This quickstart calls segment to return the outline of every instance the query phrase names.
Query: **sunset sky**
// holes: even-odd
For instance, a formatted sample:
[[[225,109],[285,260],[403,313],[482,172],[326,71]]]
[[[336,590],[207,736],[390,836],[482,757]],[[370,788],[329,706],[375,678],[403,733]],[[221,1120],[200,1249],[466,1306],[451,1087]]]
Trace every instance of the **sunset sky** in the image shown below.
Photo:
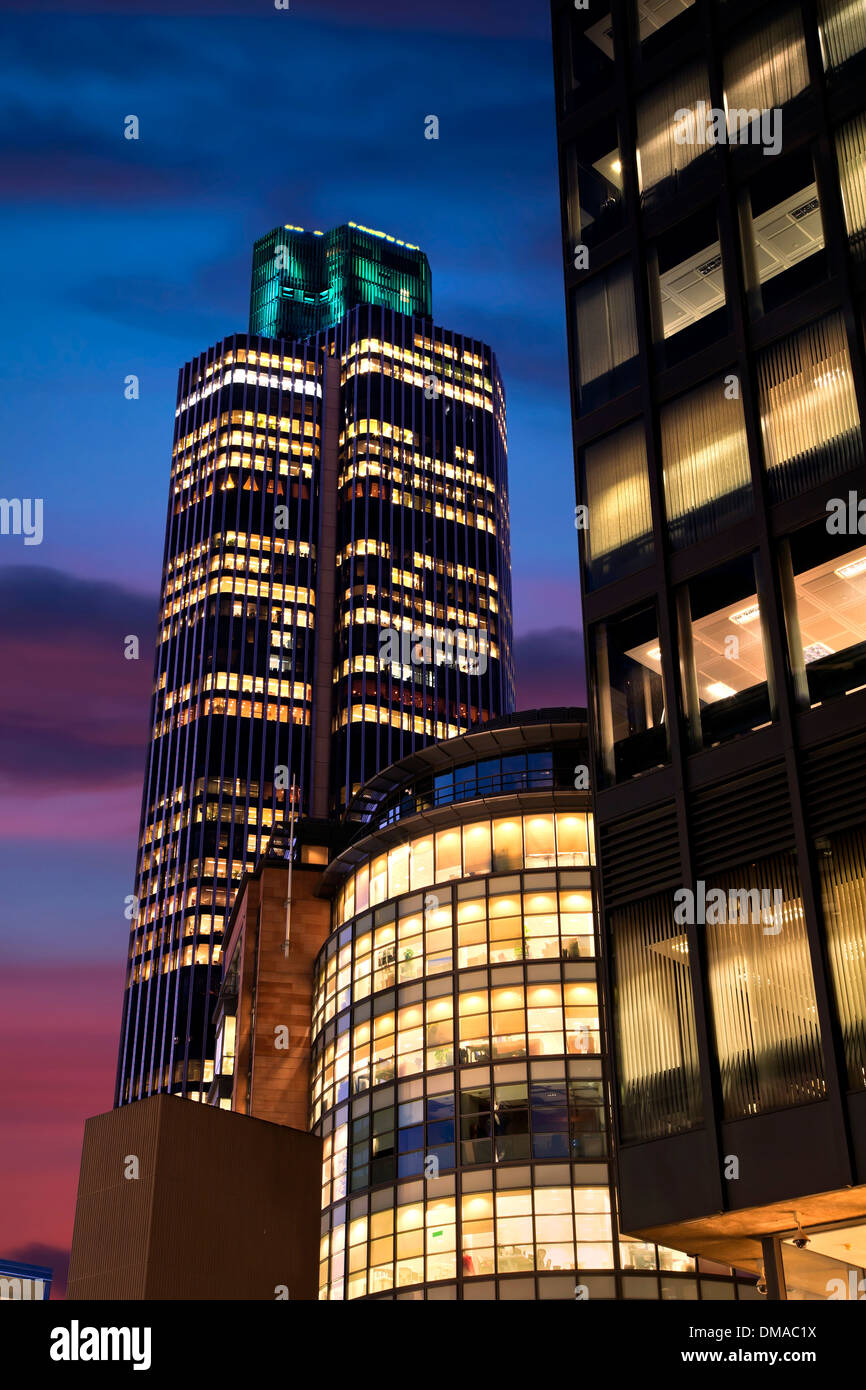
[[[489,342],[497,353],[507,390],[518,706],[580,703],[583,693],[549,24],[546,0],[440,0],[428,6],[397,0],[292,0],[288,12],[263,1],[44,4],[5,5],[4,236],[3,428],[0,494],[44,498],[44,541],[37,547],[0,535],[0,794],[2,1102],[0,1106],[0,1256],[63,1266],[71,1235],[83,1119],[111,1106],[127,939],[123,898],[132,891],[178,367],[247,321],[252,241],[278,223],[325,229],[351,219],[419,244],[431,260],[435,321]],[[142,660],[123,660],[123,638],[139,635]],[[140,140],[123,139],[124,117],[139,116]],[[439,115],[440,140],[424,140],[426,115]],[[140,400],[124,399],[124,377],[140,378]]]

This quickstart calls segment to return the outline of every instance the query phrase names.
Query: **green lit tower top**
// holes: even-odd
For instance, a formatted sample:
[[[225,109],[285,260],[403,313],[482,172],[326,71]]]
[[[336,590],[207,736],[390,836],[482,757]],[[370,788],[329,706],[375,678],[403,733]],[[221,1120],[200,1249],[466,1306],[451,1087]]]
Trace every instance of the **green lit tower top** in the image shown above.
[[[309,231],[289,225],[279,227],[259,239],[254,245],[250,313],[250,333],[278,339],[304,339],[337,323],[348,310],[360,305],[380,305],[408,315],[429,316],[432,311],[431,274],[427,256],[416,246],[376,230],[350,222],[327,232]]]

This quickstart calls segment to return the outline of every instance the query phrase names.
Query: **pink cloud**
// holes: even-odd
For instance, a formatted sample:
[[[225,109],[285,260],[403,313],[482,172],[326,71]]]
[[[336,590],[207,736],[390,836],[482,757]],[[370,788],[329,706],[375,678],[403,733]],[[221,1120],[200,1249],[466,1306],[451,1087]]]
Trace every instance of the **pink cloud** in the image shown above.
[[[0,838],[12,841],[47,839],[53,843],[112,844],[127,846],[132,856],[138,839],[141,796],[141,775],[120,786],[98,787],[80,792],[64,789],[55,792],[45,787],[37,789],[29,796],[18,791],[15,796],[0,796]]]

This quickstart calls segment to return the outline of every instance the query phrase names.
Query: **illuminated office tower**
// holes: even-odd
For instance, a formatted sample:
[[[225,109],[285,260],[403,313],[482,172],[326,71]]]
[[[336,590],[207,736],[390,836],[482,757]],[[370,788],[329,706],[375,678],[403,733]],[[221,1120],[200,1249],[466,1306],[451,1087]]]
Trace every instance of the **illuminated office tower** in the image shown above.
[[[866,1266],[866,500],[864,459],[866,263],[866,10],[850,0],[785,3],[636,0],[579,11],[567,0],[553,0],[553,20],[577,499],[586,509],[580,537],[602,924],[609,974],[619,1198],[624,1229],[689,1251],[740,1260],[747,1244],[762,1250],[770,1296],[824,1297],[833,1260]]]
[[[509,534],[504,393],[494,355],[486,345],[432,324],[427,258],[407,247],[411,274],[391,270],[404,247],[381,233],[350,226],[324,236],[288,228],[284,244],[275,233],[256,245],[250,334],[232,335],[190,362],[180,372],[149,750],[116,1099],[118,1104],[163,1089],[200,1097],[213,1073],[212,1008],[219,977],[223,928],[244,869],[254,863],[275,824],[288,819],[293,783],[296,814],[323,820],[340,813],[364,779],[432,739],[450,737],[513,708]],[[275,271],[279,303],[265,306],[264,243],[278,266],[304,262],[313,285],[316,256],[323,256],[333,293],[317,307],[306,336],[292,341],[281,334],[301,302],[282,297],[282,269]]]

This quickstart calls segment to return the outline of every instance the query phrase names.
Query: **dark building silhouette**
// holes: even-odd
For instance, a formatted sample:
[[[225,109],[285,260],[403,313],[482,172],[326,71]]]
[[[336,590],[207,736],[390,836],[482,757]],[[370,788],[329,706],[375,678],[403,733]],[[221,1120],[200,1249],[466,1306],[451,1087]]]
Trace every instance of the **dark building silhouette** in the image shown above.
[[[824,1298],[792,1240],[800,1224],[811,1229],[812,1254],[866,1264],[866,520],[864,311],[866,223],[866,10],[848,2],[623,4],[584,10],[557,0],[552,5],[565,272],[602,925],[607,957],[620,1209],[623,1229],[734,1260],[739,1236],[761,1239],[770,1292]]]

